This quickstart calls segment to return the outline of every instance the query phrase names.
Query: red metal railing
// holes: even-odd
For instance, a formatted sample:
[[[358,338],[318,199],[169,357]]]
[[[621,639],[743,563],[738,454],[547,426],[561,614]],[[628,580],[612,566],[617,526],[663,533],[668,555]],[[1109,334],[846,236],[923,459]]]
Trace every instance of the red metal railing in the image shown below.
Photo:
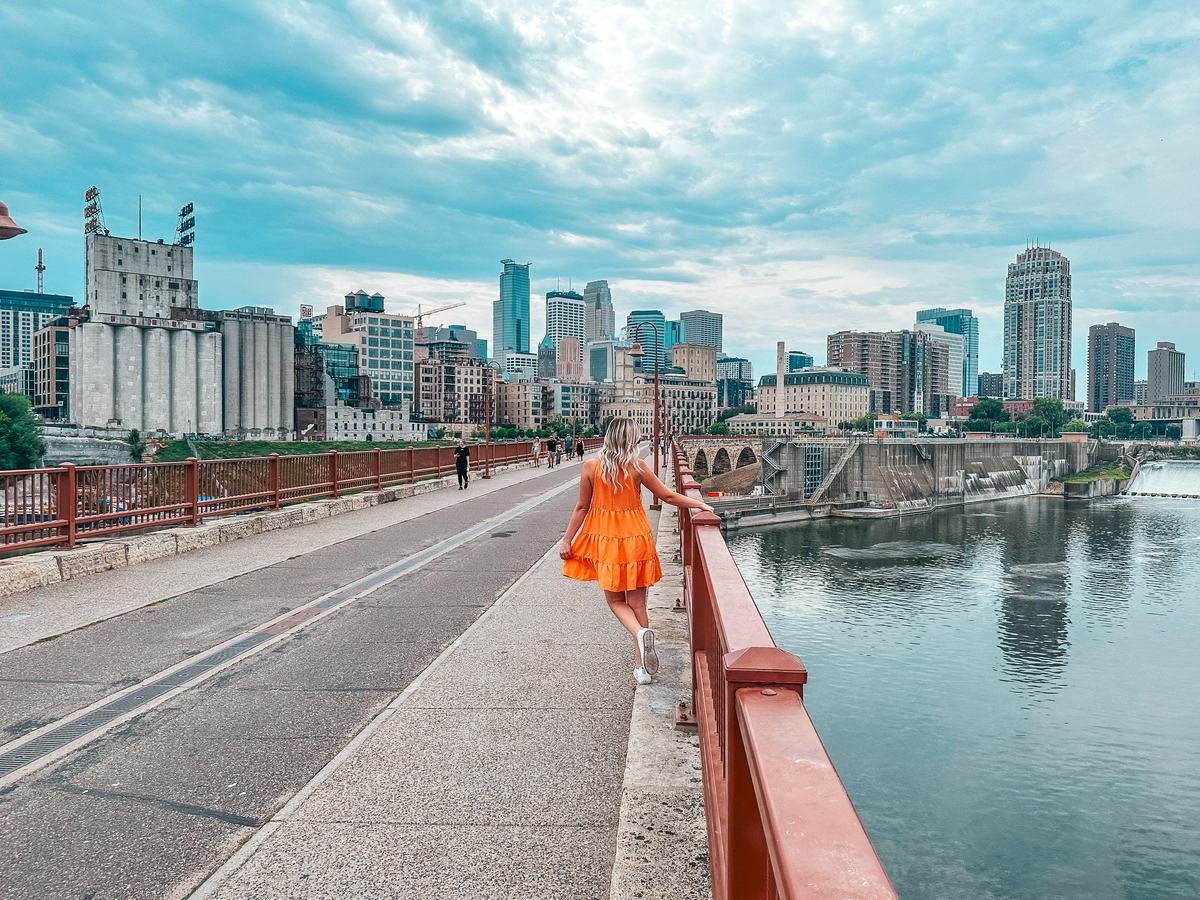
[[[688,613],[693,682],[692,710],[699,732],[714,900],[798,900],[802,898],[895,898],[895,892],[805,708],[802,691],[808,675],[800,659],[775,644],[721,534],[719,517],[711,513],[685,509],[680,516],[681,548],[684,571],[684,595]],[[672,454],[677,487],[689,496],[700,499],[699,487],[677,445]]]
[[[29,470],[0,471],[0,555],[40,547],[74,547],[79,539],[199,522],[210,517],[277,508],[286,504],[432,479],[455,472],[454,447],[446,446],[261,457],[105,466],[64,466]],[[470,445],[472,470],[482,469],[486,459],[493,467],[531,458],[531,441]]]

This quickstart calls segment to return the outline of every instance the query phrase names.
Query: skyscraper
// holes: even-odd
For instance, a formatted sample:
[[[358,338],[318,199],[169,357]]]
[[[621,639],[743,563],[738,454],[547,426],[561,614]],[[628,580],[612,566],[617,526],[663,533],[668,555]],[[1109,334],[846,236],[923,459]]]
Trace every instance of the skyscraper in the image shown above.
[[[529,353],[530,286],[529,279],[529,264],[518,264],[509,258],[501,261],[503,267],[500,277],[499,297],[493,304],[493,352],[499,360],[506,350],[525,354]]]
[[[1104,325],[1098,324],[1090,326],[1088,334],[1088,384],[1087,409],[1093,412],[1103,412],[1121,400],[1134,400],[1135,331],[1114,322]]]
[[[73,301],[71,296],[20,291],[0,290],[0,368],[31,365],[33,335],[50,321],[64,314],[71,308]]]
[[[949,352],[947,346],[924,331],[901,330],[890,332],[854,332],[844,331],[829,335],[827,339],[827,357],[829,367],[846,369],[865,374],[872,391],[872,412],[903,414],[913,412],[933,417],[947,414],[951,404],[949,385]]]
[[[1003,357],[1004,398],[1011,400],[1031,400],[1043,397],[1073,399],[1071,372],[1072,301],[1070,263],[1062,254],[1047,247],[1035,246],[1018,255],[1015,262],[1008,265],[1004,313]]]
[[[546,312],[547,336],[551,340],[556,351],[556,358],[560,366],[564,361],[561,343],[564,338],[573,339],[576,343],[572,345],[577,359],[566,360],[566,364],[582,369],[582,348],[585,342],[586,324],[586,302],[582,296],[572,291],[551,291],[546,294]]]
[[[707,346],[715,348],[719,354],[722,349],[723,318],[721,314],[704,310],[694,310],[681,313],[680,320],[686,335],[686,342],[692,345]]]
[[[918,321],[915,326],[916,330],[927,334],[947,348],[948,356],[948,377],[947,390],[953,397],[962,397],[968,395],[962,380],[965,371],[964,358],[964,336],[960,333],[951,332],[943,326],[932,321]]]
[[[788,364],[788,372],[794,372],[806,368],[814,367],[814,359],[812,355],[799,350],[789,350],[787,354]]]
[[[612,340],[615,336],[615,316],[610,289],[606,279],[587,282],[583,295],[586,307],[585,342]]]
[[[634,310],[627,315],[626,336],[629,341],[637,341],[641,346],[645,355],[640,363],[643,371],[650,372],[654,371],[656,359],[660,368],[665,369],[668,364],[665,348],[668,337],[667,328],[668,323],[661,310]],[[654,327],[650,327],[641,323],[652,323]]]
[[[1148,352],[1147,400],[1151,402],[1183,395],[1185,375],[1185,354],[1176,350],[1173,342],[1159,341],[1155,349]]]
[[[939,307],[917,311],[916,323],[929,322],[941,326],[947,333],[962,335],[962,367],[961,386],[962,396],[968,396],[976,393],[979,370],[979,323],[972,310],[963,308],[955,309],[947,309]]]
[[[672,366],[672,348],[677,345],[687,343],[688,338],[685,326],[680,320],[667,320],[665,334],[663,341],[663,369]]]

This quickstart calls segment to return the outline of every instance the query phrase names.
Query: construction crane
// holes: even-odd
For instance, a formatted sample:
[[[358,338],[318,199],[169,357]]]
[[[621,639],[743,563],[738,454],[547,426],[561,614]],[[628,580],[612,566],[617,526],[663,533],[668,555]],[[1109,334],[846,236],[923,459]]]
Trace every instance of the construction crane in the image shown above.
[[[425,311],[419,303],[417,309],[415,316],[417,332],[419,336],[423,327],[423,314],[433,315],[467,305],[464,300],[436,307]]]
[[[42,248],[38,248],[37,261],[35,268],[37,275],[37,293],[43,293],[43,276],[46,268],[43,261],[43,252]]]

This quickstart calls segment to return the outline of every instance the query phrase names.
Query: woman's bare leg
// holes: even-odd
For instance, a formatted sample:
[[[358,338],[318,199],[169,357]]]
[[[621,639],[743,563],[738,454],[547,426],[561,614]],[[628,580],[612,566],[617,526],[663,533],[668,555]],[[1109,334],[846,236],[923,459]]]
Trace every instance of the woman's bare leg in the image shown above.
[[[640,627],[644,628],[649,626],[647,612],[646,588],[642,587],[634,590],[626,591],[625,596],[627,605],[631,608],[635,615]]]
[[[642,625],[633,607],[625,599],[635,592],[618,592],[605,590],[604,592],[609,608],[620,622],[629,632],[632,638],[636,667],[642,667],[641,656],[637,641],[637,634]],[[642,602],[642,617],[645,617],[645,593],[643,588],[641,592]]]

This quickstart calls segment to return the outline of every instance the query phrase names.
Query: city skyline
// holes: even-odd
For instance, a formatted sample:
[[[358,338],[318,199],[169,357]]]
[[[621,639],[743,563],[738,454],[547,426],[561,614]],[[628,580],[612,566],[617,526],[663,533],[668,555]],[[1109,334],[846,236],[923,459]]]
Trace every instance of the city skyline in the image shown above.
[[[1183,317],[1200,285],[1199,232],[1191,212],[1199,199],[1192,83],[1200,72],[1195,23],[1184,4],[1041,10],[1036,27],[1013,32],[1003,8],[963,18],[943,5],[887,9],[837,3],[788,17],[769,6],[678,15],[669,7],[614,17],[587,3],[553,17],[537,4],[513,13],[308,9],[294,15],[275,6],[226,6],[215,30],[210,9],[155,11],[115,3],[104,7],[106,43],[91,41],[100,13],[81,4],[59,10],[0,9],[13,74],[4,87],[3,198],[29,232],[0,251],[0,286],[33,287],[36,247],[47,248],[47,290],[80,296],[82,282],[81,191],[98,183],[112,232],[135,236],[140,193],[146,236],[170,238],[179,205],[196,202],[199,277],[211,308],[235,308],[249,292],[291,316],[302,302],[321,307],[359,286],[385,294],[397,313],[448,299],[468,302],[456,319],[489,334],[497,258],[534,261],[531,293],[542,295],[559,281],[608,278],[619,309],[709,309],[726,314],[725,347],[768,370],[775,337],[813,351],[829,333],[867,319],[884,329],[907,328],[920,307],[968,307],[981,319],[980,369],[999,369],[1004,263],[1031,239],[1052,243],[1073,260],[1077,338],[1094,322],[1121,321],[1152,341],[1170,336],[1183,348],[1200,344],[1200,324]],[[1075,339],[1071,359],[1078,374],[1086,371],[1086,342]],[[544,140],[544,122],[570,122],[554,140]],[[729,77],[728,58],[761,60]],[[529,331],[535,344],[545,325],[535,305]],[[800,92],[784,71],[824,87]],[[167,45],[194,46],[191,55],[161,54]],[[917,51],[953,45],[954,55]]]

